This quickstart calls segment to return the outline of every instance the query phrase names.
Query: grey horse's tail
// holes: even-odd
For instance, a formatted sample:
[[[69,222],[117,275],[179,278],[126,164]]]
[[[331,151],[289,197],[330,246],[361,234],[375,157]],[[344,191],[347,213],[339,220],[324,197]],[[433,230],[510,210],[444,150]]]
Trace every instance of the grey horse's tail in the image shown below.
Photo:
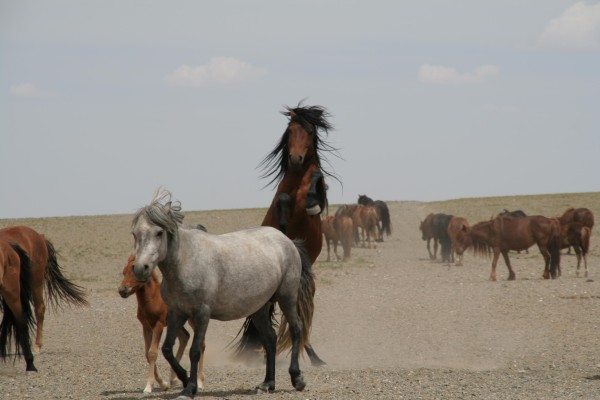
[[[71,282],[63,275],[57,260],[56,251],[52,243],[46,239],[46,244],[48,251],[48,261],[45,278],[46,278],[46,294],[48,302],[56,309],[61,308],[61,301],[69,303],[78,306],[87,306],[89,304],[85,297],[85,292],[83,288]]]
[[[298,295],[297,307],[298,315],[302,323],[302,328],[299,348],[303,349],[309,342],[310,333],[312,325],[312,321],[314,310],[314,304],[313,300],[316,288],[310,258],[304,246],[304,241],[300,240],[293,240],[301,257],[302,269],[300,280],[300,285]],[[277,347],[277,354],[281,353],[291,348],[292,344],[291,335],[288,324],[283,314],[278,332]]]

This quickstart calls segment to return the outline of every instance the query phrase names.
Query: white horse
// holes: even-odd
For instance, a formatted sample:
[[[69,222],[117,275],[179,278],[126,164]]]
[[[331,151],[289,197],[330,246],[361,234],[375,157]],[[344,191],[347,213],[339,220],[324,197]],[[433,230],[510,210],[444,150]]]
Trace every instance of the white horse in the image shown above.
[[[248,317],[260,333],[262,343],[266,353],[266,373],[264,381],[255,388],[259,392],[275,390],[275,359],[277,348],[277,336],[272,326],[273,304],[277,302],[285,318],[281,323],[288,325],[291,338],[291,360],[289,370],[294,388],[299,391],[305,389],[305,382],[299,367],[298,354],[308,337],[303,337],[303,325],[310,328],[314,306],[310,289],[315,284],[310,262],[301,244],[291,240],[278,230],[270,227],[260,227],[219,235],[214,235],[195,229],[187,229],[181,226],[183,216],[179,202],[171,203],[171,192],[158,190],[150,204],[141,208],[133,217],[132,230],[135,241],[135,254],[134,273],[139,281],[147,281],[157,266],[163,275],[161,294],[169,309],[167,320],[167,334],[161,351],[185,387],[178,398],[192,398],[197,392],[198,365],[207,328],[210,319],[226,321]],[[189,376],[173,355],[173,348],[176,337],[187,320],[193,321],[194,335],[189,353],[191,369]]]

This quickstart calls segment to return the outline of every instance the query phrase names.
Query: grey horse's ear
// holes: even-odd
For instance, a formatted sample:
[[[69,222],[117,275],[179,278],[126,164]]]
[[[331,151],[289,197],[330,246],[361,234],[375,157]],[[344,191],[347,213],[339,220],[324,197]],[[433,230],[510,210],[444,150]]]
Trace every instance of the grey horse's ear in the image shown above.
[[[163,207],[164,211],[169,214],[170,214],[172,206],[172,201],[168,201],[170,202],[165,203]]]

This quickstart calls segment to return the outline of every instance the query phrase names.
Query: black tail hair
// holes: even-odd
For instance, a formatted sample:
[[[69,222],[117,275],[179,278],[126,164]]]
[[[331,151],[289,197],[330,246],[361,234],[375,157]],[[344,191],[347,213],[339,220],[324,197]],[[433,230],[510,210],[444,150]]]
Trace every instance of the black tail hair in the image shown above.
[[[63,275],[56,256],[57,253],[52,243],[46,238],[46,243],[48,251],[48,262],[46,270],[46,295],[48,303],[56,309],[62,308],[61,301],[74,305],[81,306],[87,306],[89,304],[85,297],[85,292],[83,288],[71,282]]]
[[[11,243],[11,247],[18,253],[20,260],[20,300],[22,312],[21,315],[15,315],[3,297],[0,308],[3,310],[3,317],[0,323],[0,358],[4,359],[8,357],[11,342],[15,341],[15,347],[14,360],[22,355],[21,349],[23,345],[30,347],[30,332],[35,325],[34,318],[31,305],[32,301],[32,294],[30,278],[31,274],[30,260],[28,255],[20,246]]]

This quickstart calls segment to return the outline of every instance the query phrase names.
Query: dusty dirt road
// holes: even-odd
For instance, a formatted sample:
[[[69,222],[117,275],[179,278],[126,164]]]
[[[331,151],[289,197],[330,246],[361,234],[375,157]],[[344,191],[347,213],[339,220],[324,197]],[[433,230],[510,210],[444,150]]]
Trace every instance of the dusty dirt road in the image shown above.
[[[256,397],[274,399],[600,399],[600,294],[598,228],[593,231],[589,278],[575,277],[575,256],[562,257],[563,276],[556,280],[541,280],[543,262],[538,250],[533,247],[528,254],[510,254],[518,279],[507,283],[507,268],[500,262],[497,282],[488,281],[491,261],[466,254],[463,268],[429,260],[417,225],[430,212],[446,212],[465,216],[472,222],[488,218],[493,213],[514,205],[506,199],[480,199],[437,203],[389,202],[394,233],[375,249],[356,248],[349,263],[326,262],[326,248],[315,266],[318,282],[312,344],[328,366],[312,367],[306,357],[301,363],[308,387],[301,393],[293,391],[287,371],[289,359],[277,360],[277,391],[272,394],[255,395],[253,389],[264,378],[262,365],[249,366],[231,363],[226,345],[235,337],[242,321],[224,323],[212,320],[207,334],[206,387],[196,398],[217,399],[250,399]],[[180,387],[144,395],[146,370],[140,326],[136,318],[136,299],[121,300],[116,291],[122,268],[133,243],[129,235],[131,216],[102,216],[0,221],[1,226],[24,223],[48,235],[62,255],[59,259],[67,275],[89,290],[90,308],[68,308],[56,313],[48,312],[44,347],[35,360],[39,373],[24,373],[24,362],[0,364],[0,399],[168,399],[177,397]],[[186,223],[203,222],[211,232],[220,233],[260,224],[264,209],[186,213]],[[554,196],[550,198],[521,197],[517,204],[541,215],[556,216],[568,206],[600,207],[600,194]],[[158,362],[163,376],[169,375],[167,365],[162,356]]]

